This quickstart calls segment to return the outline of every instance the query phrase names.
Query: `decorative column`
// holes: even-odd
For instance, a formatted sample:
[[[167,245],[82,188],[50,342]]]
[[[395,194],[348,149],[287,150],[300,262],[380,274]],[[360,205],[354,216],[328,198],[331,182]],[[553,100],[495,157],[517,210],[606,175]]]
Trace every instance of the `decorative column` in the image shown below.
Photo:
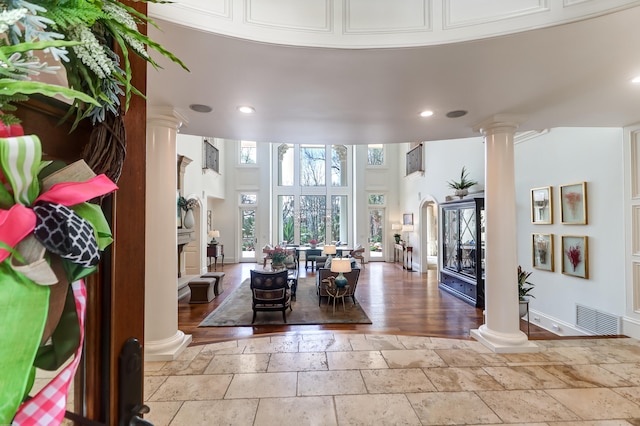
[[[177,264],[177,236],[176,215],[177,211],[176,198],[177,183],[176,162],[176,135],[185,118],[170,107],[148,109],[147,120],[146,214],[145,269],[145,337],[144,348],[146,361],[160,361],[173,360],[191,341],[191,335],[186,335],[178,329]]]
[[[528,341],[526,334],[520,331],[520,326],[517,278],[516,211],[515,207],[514,136],[519,120],[515,116],[495,116],[478,126],[485,138],[485,300],[486,323],[475,330],[471,330],[471,336],[497,353],[536,352],[539,348]]]

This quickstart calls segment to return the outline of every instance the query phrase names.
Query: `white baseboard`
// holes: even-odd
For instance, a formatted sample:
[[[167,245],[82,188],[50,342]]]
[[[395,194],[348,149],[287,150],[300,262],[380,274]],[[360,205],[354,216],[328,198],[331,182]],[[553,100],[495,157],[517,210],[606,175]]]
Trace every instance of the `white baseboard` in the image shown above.
[[[588,336],[592,334],[578,328],[573,324],[568,323],[538,311],[532,309],[530,312],[530,323],[560,336]]]
[[[629,317],[622,317],[622,333],[627,336],[636,339],[640,340],[640,321]]]

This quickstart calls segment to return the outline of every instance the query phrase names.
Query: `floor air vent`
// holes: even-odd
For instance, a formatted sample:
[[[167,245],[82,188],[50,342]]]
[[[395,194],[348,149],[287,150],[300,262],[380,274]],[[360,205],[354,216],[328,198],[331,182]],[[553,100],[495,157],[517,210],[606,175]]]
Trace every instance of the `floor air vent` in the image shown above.
[[[617,316],[588,307],[582,305],[576,304],[576,325],[581,328],[591,332],[596,335],[616,335],[621,334],[621,318]]]

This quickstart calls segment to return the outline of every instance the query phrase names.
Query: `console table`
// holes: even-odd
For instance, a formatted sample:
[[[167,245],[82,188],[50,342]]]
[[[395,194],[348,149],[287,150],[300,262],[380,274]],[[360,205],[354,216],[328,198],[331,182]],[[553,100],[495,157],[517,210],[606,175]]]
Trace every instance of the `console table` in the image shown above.
[[[412,264],[412,252],[413,246],[406,246],[402,244],[394,244],[394,263],[395,263],[401,260],[403,269],[409,271],[413,271]]]
[[[218,257],[221,257],[221,267],[224,268],[224,248],[223,244],[216,244],[212,245],[208,245],[207,248],[208,266],[208,270],[210,270],[211,262],[211,258],[214,258],[214,271],[218,270],[217,269],[217,261]]]

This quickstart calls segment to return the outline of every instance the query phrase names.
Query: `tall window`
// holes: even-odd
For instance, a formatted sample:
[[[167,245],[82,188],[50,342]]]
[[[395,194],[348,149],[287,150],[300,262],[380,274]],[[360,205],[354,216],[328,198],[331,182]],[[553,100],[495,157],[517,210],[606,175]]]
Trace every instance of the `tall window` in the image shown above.
[[[246,141],[242,140],[240,144],[240,164],[256,164],[257,160],[257,146],[255,141]]]
[[[312,240],[317,240],[320,245],[336,241],[348,243],[350,223],[348,213],[352,210],[350,192],[352,179],[348,165],[352,154],[351,148],[343,145],[330,146],[305,144],[299,145],[282,144],[275,147],[275,167],[277,171],[274,175],[273,189],[277,202],[274,206],[276,210],[274,228],[277,232],[276,240],[290,243],[305,244]]]
[[[369,144],[367,153],[368,161],[368,165],[377,166],[384,165],[384,148],[383,144]]]
[[[321,145],[320,146],[302,145],[300,148],[300,186],[325,186],[326,166],[326,147]]]

